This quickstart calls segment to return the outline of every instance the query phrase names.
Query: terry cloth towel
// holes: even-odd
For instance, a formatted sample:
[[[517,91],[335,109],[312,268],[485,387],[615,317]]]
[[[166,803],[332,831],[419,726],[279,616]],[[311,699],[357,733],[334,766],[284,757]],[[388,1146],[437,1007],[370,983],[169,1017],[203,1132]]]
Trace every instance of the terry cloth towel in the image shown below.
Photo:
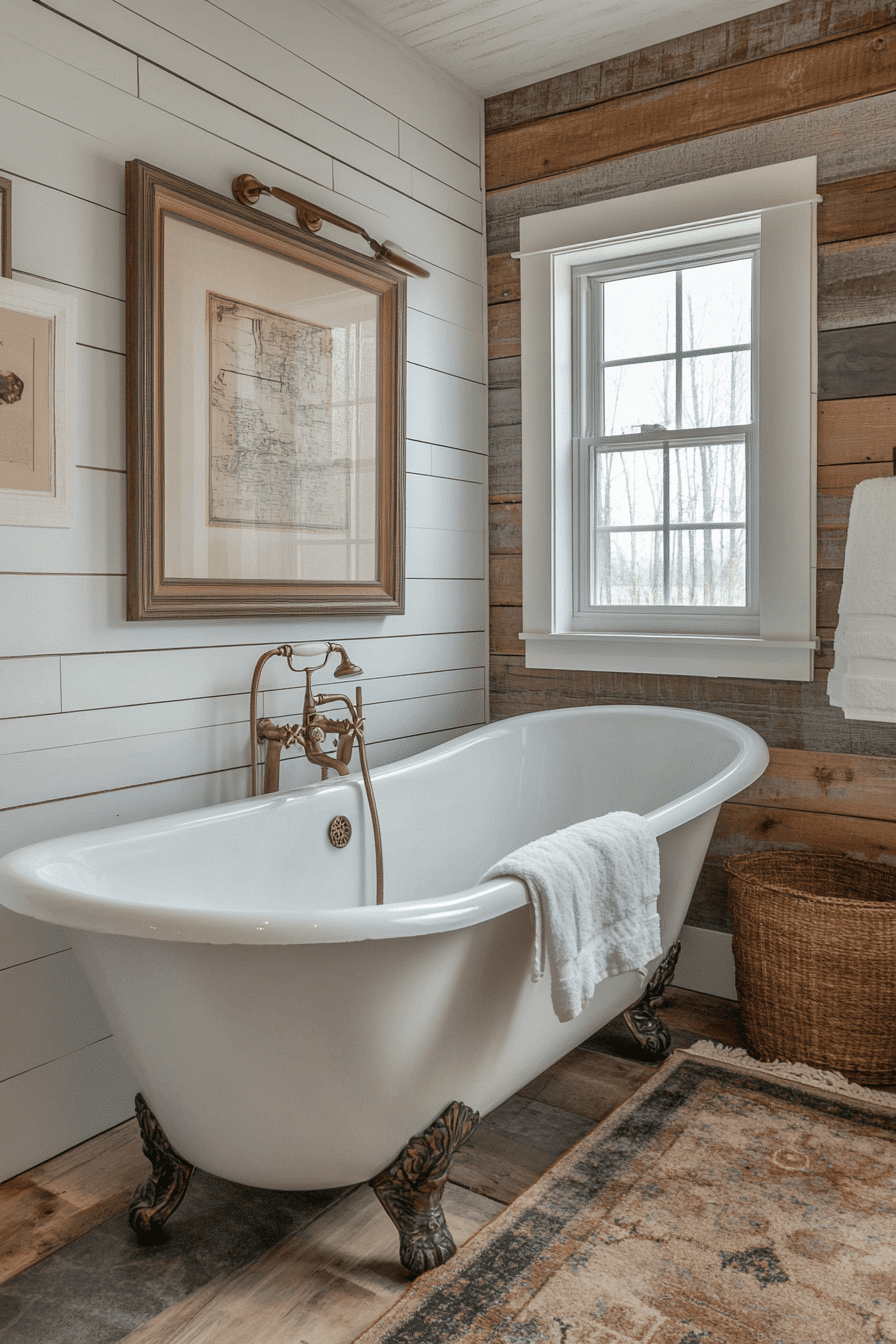
[[[552,1003],[559,1021],[569,1021],[578,1016],[603,978],[637,969],[645,974],[648,961],[662,954],[657,903],[660,881],[659,849],[655,837],[639,814],[619,811],[573,825],[536,840],[509,854],[485,872],[482,881],[504,876],[521,878],[527,885],[535,921],[534,980],[542,979],[546,963],[550,966]]]
[[[896,477],[863,480],[856,486],[850,512],[845,558],[844,578],[839,607],[839,619],[834,641],[835,661],[828,679],[828,696],[831,704],[842,708],[846,718],[896,720]]]

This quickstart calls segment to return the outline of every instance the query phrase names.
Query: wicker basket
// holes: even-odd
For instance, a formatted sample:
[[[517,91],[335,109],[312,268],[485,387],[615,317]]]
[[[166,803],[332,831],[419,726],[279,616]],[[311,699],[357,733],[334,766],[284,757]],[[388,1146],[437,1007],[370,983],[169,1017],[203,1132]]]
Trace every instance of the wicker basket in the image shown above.
[[[896,867],[829,853],[775,852],[735,856],[727,860],[737,990],[748,1049],[757,1059],[800,1062],[840,1072],[859,1084],[896,1083]]]

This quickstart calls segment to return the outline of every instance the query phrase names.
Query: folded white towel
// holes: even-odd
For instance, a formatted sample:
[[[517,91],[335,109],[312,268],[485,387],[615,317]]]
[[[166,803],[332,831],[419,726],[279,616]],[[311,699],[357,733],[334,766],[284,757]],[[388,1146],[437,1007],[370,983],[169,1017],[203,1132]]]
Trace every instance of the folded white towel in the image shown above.
[[[565,828],[527,844],[493,865],[480,880],[512,875],[527,884],[535,921],[534,981],[543,977],[546,962],[550,965],[552,1002],[559,1021],[573,1020],[590,1000],[598,983],[609,976],[635,970],[645,972],[648,961],[662,954],[657,900],[660,882],[659,850],[655,837],[639,814],[618,811]]]
[[[896,722],[896,545],[896,476],[864,480],[856,486],[850,512],[838,622],[834,644],[835,660],[827,682],[829,703],[843,708],[846,718],[877,719]]]

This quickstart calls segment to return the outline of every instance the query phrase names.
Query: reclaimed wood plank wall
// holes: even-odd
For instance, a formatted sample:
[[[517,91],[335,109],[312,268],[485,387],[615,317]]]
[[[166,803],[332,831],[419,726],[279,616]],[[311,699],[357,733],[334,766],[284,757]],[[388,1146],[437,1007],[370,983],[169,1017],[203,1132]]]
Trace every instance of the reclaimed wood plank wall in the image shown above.
[[[687,923],[724,932],[729,930],[722,862],[727,854],[765,848],[832,848],[896,863],[896,726],[847,720],[826,700],[850,501],[858,480],[893,473],[896,448],[896,3],[864,3],[860,0],[792,0],[784,5],[486,100],[490,411],[491,717],[583,704],[651,703],[705,709],[744,721],[763,735],[773,752],[768,774],[723,809]],[[818,631],[822,644],[813,683],[527,670],[520,641],[522,590],[519,265],[513,259],[521,216],[814,154],[818,157],[819,213]]]

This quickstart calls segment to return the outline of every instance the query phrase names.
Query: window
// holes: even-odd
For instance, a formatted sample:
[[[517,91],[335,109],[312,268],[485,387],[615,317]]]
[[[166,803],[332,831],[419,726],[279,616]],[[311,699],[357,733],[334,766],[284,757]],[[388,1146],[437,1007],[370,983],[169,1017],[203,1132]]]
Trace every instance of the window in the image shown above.
[[[528,666],[811,679],[814,641],[814,367],[813,354],[815,159],[522,219],[524,630]]]

